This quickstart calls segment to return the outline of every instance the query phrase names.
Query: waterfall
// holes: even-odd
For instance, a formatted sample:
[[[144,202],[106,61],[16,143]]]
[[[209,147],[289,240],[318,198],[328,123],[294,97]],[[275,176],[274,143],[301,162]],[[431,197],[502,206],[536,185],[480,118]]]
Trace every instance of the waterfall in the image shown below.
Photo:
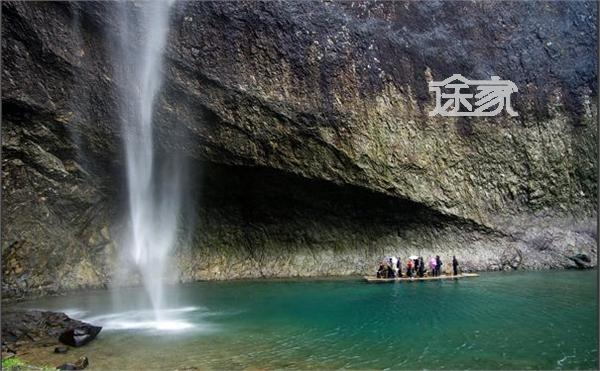
[[[166,271],[169,264],[169,256],[177,236],[177,222],[180,206],[181,189],[180,174],[176,165],[166,166],[156,155],[153,137],[153,119],[155,103],[162,84],[162,73],[163,55],[168,34],[170,1],[162,0],[153,0],[139,3],[119,2],[119,49],[115,67],[117,71],[118,84],[121,88],[121,104],[120,115],[123,132],[126,161],[129,221],[125,245],[126,256],[122,259],[129,270],[134,270],[139,273],[151,303],[156,322],[163,320],[164,306],[163,299]]]

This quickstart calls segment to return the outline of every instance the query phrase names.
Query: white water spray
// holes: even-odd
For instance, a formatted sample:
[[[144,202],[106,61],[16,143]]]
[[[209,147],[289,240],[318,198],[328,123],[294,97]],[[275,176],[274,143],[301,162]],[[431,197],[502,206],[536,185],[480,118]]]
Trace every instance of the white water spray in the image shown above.
[[[126,241],[128,256],[123,259],[132,264],[140,275],[152,305],[155,319],[158,323],[163,320],[164,308],[163,298],[166,270],[169,264],[169,254],[176,240],[177,220],[180,208],[180,175],[176,166],[163,166],[155,155],[153,139],[153,123],[154,103],[161,87],[163,54],[168,34],[170,2],[165,0],[154,0],[140,3],[120,2],[120,54],[118,60],[119,77],[122,88],[122,103],[121,115],[124,134],[128,188],[130,224]]]

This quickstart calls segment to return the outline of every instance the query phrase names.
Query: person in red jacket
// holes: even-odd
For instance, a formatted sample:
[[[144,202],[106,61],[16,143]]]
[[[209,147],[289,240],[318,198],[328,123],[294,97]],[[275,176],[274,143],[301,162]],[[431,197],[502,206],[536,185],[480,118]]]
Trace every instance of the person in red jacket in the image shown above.
[[[412,259],[408,259],[407,264],[407,275],[408,277],[412,277],[413,271],[414,263]]]

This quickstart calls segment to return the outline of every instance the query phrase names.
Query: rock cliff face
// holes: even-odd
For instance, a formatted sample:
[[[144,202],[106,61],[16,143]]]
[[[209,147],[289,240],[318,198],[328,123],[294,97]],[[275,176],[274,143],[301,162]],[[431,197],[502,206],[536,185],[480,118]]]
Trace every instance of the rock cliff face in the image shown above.
[[[500,269],[578,267],[596,264],[597,144],[597,2],[302,2],[183,2],[174,4],[164,71],[165,82],[154,113],[158,157],[187,168],[186,209],[181,218],[181,239],[174,253],[175,279],[183,280],[369,273],[383,255],[440,254],[446,262],[455,253],[465,269]],[[113,279],[125,217],[124,171],[119,113],[120,99],[113,52],[119,31],[115,3],[2,2],[2,287],[5,298],[107,284]],[[472,79],[489,79],[492,74],[514,81],[519,90],[511,99],[519,117],[469,118],[429,117],[435,103],[426,83],[443,79],[458,73]],[[131,11],[142,5],[130,2]]]

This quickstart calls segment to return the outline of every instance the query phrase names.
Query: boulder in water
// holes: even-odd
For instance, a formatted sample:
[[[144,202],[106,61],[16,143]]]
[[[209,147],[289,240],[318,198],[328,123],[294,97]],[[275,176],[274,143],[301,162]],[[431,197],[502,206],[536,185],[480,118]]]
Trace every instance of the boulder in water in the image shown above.
[[[75,347],[79,347],[84,345],[88,343],[94,339],[98,334],[101,331],[102,327],[86,324],[70,329],[62,333],[59,337],[59,341],[64,344]]]
[[[90,324],[70,318],[65,313],[34,310],[23,311],[19,310],[14,311],[11,310],[2,312],[1,325],[2,353],[20,353],[20,348],[25,348],[29,350],[34,347],[60,346],[57,339],[67,330],[76,328]]]

